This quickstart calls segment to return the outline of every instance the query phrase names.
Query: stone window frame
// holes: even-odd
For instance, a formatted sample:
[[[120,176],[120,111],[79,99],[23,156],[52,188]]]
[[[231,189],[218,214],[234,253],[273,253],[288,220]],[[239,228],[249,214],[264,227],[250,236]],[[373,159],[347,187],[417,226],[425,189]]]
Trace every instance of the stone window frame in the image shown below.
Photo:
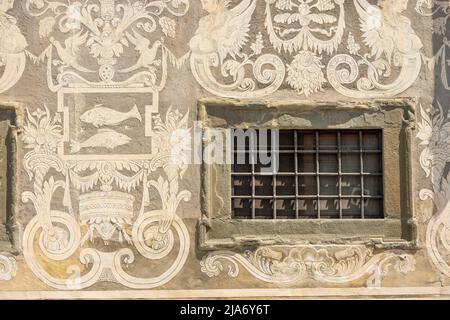
[[[242,220],[232,218],[231,197],[231,165],[207,164],[203,162],[201,170],[201,217],[198,224],[198,246],[200,250],[212,250],[233,249],[266,245],[314,245],[363,244],[386,249],[417,249],[417,224],[414,219],[412,159],[412,143],[415,126],[416,101],[412,99],[386,99],[362,101],[336,101],[332,102],[302,101],[247,101],[231,99],[205,98],[198,101],[198,118],[204,134],[208,127],[224,131],[229,128],[298,129],[312,130],[317,129],[382,129],[383,146],[384,219],[364,220],[308,219],[292,220]],[[208,140],[203,138],[203,149],[207,146]],[[385,168],[398,168],[387,173]]]
[[[23,128],[23,124],[25,105],[19,102],[7,101],[0,100],[0,113],[10,113],[11,122],[5,142],[7,148],[8,158],[6,177],[7,185],[6,223],[5,228],[10,240],[10,244],[2,244],[3,248],[8,248],[11,253],[20,253],[21,249],[21,241],[22,229],[20,224],[17,220],[17,212],[16,207],[20,200],[20,193],[17,186],[19,170],[19,165],[18,149],[20,146],[20,135]]]

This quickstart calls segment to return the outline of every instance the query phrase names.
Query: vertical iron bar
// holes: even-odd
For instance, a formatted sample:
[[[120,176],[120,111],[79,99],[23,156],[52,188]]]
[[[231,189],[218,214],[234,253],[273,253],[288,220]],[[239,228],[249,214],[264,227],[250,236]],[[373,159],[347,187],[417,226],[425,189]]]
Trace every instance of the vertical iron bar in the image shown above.
[[[365,218],[364,207],[364,177],[363,152],[363,137],[362,130],[359,130],[359,143],[360,167],[360,172],[361,192],[361,218],[363,219]]]
[[[256,182],[255,175],[255,169],[254,152],[253,148],[254,138],[252,134],[251,133],[249,142],[250,144],[249,149],[250,153],[249,156],[249,160],[251,164],[252,190],[252,200],[251,198],[252,206],[252,220],[256,219],[256,213],[255,202],[256,204],[255,195],[255,186]]]
[[[296,130],[294,130],[294,144],[295,144],[294,148],[295,154],[294,153],[295,161],[295,174],[294,179],[295,177],[295,195],[296,193],[295,200],[295,211],[296,219],[299,219],[298,204],[299,197],[298,199],[299,194],[298,177],[299,179],[298,172],[298,131]]]
[[[315,131],[316,145],[316,169],[317,197],[317,218],[319,219],[321,218],[320,203],[320,179],[319,175],[320,171],[319,166],[319,131],[317,130]]]
[[[273,206],[273,219],[276,219],[277,217],[277,207],[276,209],[277,201],[277,194],[276,190],[277,176],[275,170],[277,164],[273,166],[272,177],[273,188],[272,192]],[[278,146],[276,146],[276,150],[274,150],[272,151],[276,153],[276,157],[275,158],[279,157],[279,152],[278,154],[279,146],[279,140],[278,142]]]
[[[274,195],[272,196],[273,202],[273,219],[276,219],[277,217],[277,207],[276,209],[277,201],[277,195],[276,188],[277,178],[276,174],[273,174],[272,176],[273,190],[272,194]]]
[[[338,201],[339,205],[339,218],[341,219],[343,218],[342,201],[342,161],[341,154],[342,156],[341,144],[341,131],[337,131],[338,149],[338,179],[339,199]]]

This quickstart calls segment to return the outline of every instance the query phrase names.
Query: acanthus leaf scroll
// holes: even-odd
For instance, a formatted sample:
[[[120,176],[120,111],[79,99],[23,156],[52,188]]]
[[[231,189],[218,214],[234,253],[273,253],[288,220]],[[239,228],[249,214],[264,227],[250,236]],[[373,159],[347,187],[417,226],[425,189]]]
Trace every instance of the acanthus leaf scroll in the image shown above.
[[[273,54],[261,54],[261,45],[256,44],[261,41],[260,36],[251,46],[253,52],[248,54],[242,50],[249,41],[250,23],[256,8],[257,0],[244,0],[230,9],[228,1],[203,0],[203,7],[209,14],[200,19],[198,28],[194,36],[189,43],[191,55],[190,61],[191,71],[200,85],[212,94],[224,97],[241,98],[251,98],[265,96],[274,92],[281,86],[285,75],[285,67],[281,59]],[[222,83],[216,79],[218,77],[226,78],[228,82]],[[212,68],[218,69],[219,76],[214,75]],[[246,76],[248,69],[251,69],[251,76]],[[264,85],[259,89],[258,84]],[[258,47],[258,50],[253,50]]]
[[[354,0],[354,4],[360,19],[360,28],[363,34],[364,42],[370,49],[370,53],[362,55],[358,50],[347,49],[359,58],[355,60],[350,54],[339,54],[332,57],[327,67],[327,78],[333,88],[343,95],[355,98],[369,98],[394,96],[404,91],[413,85],[420,73],[422,58],[420,51],[423,46],[421,41],[412,28],[410,20],[401,13],[406,10],[408,0],[382,0],[379,7],[371,4],[365,0]],[[390,78],[393,66],[401,69],[394,82],[386,84],[382,82],[382,78]],[[367,69],[367,76],[358,78],[360,74],[360,68],[363,64]],[[357,90],[346,87],[356,81]],[[348,68],[337,68],[345,64]],[[354,42],[353,38],[349,37],[349,42]]]
[[[228,276],[236,278],[239,274],[239,265],[243,267],[254,277],[265,282],[278,284],[291,285],[310,279],[325,283],[347,283],[367,277],[367,287],[381,286],[381,277],[388,274],[390,266],[397,273],[406,274],[416,269],[413,255],[392,250],[374,254],[372,250],[365,247],[356,245],[354,246],[315,246],[285,246],[261,247],[253,251],[247,251],[243,253],[237,253],[230,251],[219,251],[206,255],[201,262],[201,270],[210,277],[216,277],[225,269],[224,265],[228,266]]]

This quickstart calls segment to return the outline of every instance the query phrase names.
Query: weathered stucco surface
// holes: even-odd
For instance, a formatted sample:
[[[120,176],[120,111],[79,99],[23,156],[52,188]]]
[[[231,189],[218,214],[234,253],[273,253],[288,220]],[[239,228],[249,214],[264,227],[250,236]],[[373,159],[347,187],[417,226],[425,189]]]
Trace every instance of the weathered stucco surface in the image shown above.
[[[7,143],[11,162],[7,174],[12,189],[1,199],[5,214],[0,215],[0,298],[67,298],[135,298],[357,296],[404,296],[450,295],[450,191],[448,178],[450,141],[449,103],[450,99],[449,66],[450,4],[449,0],[163,0],[79,0],[0,0],[0,166],[4,166]],[[211,205],[229,191],[229,181],[220,179],[226,171],[211,177],[203,165],[172,161],[183,156],[194,141],[188,139],[198,119],[213,127],[262,125],[268,127],[354,127],[382,125],[393,149],[385,150],[385,161],[393,164],[385,169],[385,184],[389,184],[387,200],[402,222],[386,221],[386,234],[395,238],[395,246],[364,237],[361,220],[338,226],[330,222],[315,222],[303,228],[268,222],[269,228],[250,222],[243,226],[226,220],[228,203],[210,213]],[[323,237],[317,231],[312,239],[290,240],[272,231],[278,229],[280,234],[324,229]],[[216,113],[202,114],[207,103],[215,105]],[[224,240],[219,246],[206,239],[212,234]],[[344,226],[351,229],[349,237],[338,237]],[[239,109],[256,108],[258,112],[240,114]],[[251,232],[250,237],[225,235]],[[405,105],[409,107],[390,110],[392,106]]]

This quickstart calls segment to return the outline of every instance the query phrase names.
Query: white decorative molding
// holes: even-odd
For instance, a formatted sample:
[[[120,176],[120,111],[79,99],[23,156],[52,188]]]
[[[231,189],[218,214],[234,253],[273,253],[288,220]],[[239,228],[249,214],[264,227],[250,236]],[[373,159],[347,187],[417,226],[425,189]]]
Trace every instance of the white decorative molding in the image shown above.
[[[242,254],[229,251],[219,251],[206,255],[201,262],[201,270],[210,277],[218,276],[225,268],[224,263],[228,263],[228,270],[227,274],[231,277],[237,277],[239,273],[239,265],[243,266],[250,274],[262,281],[280,284],[293,284],[310,279],[326,283],[348,283],[367,276],[367,287],[381,287],[381,276],[388,274],[388,269],[392,266],[395,271],[405,274],[415,269],[415,259],[413,255],[394,250],[390,250],[375,254],[372,250],[365,247],[348,245],[349,246],[285,246],[261,247],[253,251],[248,251]]]
[[[423,45],[411,26],[410,20],[404,16],[408,0],[381,0],[378,6],[370,4],[367,0],[352,0],[360,19],[360,29],[364,43],[369,50],[368,54],[363,52],[350,31],[347,36],[347,49],[349,53],[335,54],[345,36],[345,15],[344,0],[315,0],[311,1],[287,0],[265,0],[265,27],[270,43],[277,54],[262,52],[270,49],[268,44],[258,46],[255,41],[251,46],[247,45],[250,40],[249,32],[257,1],[253,0],[244,0],[230,9],[228,1],[219,1],[211,0],[203,2],[203,7],[209,14],[201,19],[195,35],[190,41],[191,55],[191,71],[200,85],[214,95],[225,97],[242,98],[255,98],[269,95],[279,89],[284,81],[301,94],[308,96],[322,89],[323,85],[327,82],[340,94],[354,98],[392,97],[401,93],[413,85],[421,71],[422,59],[420,51]],[[285,65],[279,56],[293,55],[293,59]],[[321,62],[324,54],[331,57],[326,69]],[[223,79],[223,83],[217,78],[219,73]],[[247,76],[252,69],[254,76]],[[391,79],[393,74],[397,74],[395,79]]]
[[[12,279],[16,276],[17,272],[17,267],[15,258],[9,255],[6,255],[0,254],[0,281],[8,281]]]

